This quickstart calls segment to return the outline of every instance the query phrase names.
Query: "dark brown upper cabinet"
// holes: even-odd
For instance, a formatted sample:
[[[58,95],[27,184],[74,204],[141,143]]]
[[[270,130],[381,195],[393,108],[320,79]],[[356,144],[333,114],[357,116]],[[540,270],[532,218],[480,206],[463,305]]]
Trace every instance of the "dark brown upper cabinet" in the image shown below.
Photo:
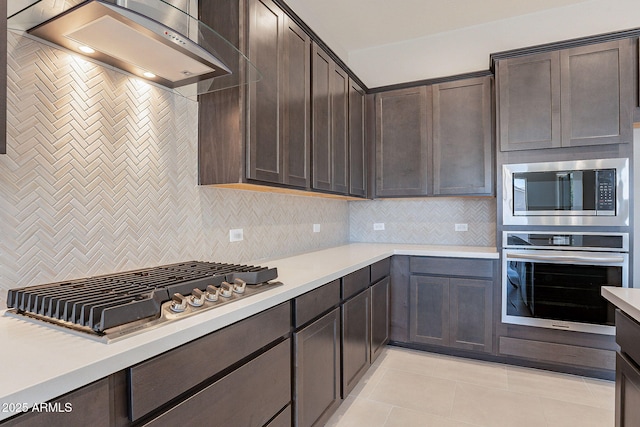
[[[312,189],[345,194],[349,194],[349,79],[347,73],[338,66],[329,55],[316,44],[312,42],[312,73],[313,77],[312,92],[312,177]]]
[[[375,95],[376,125],[376,188],[375,193],[377,197],[420,196],[428,195],[429,152],[431,137],[431,87],[425,86],[419,86],[414,88],[394,90],[380,93]]]
[[[309,179],[310,133],[309,121],[310,101],[309,91],[310,79],[310,38],[274,3],[268,0],[251,0],[250,5],[249,44],[250,58],[263,75],[263,80],[250,84],[249,89],[248,127],[247,132],[249,137],[248,164],[247,175],[249,179],[304,188],[308,187]]]
[[[376,94],[376,197],[473,195],[493,195],[493,101],[491,76],[485,76],[405,89],[388,91]]]
[[[353,80],[349,78],[349,194],[352,196],[363,197],[367,197],[368,170],[367,165],[368,158],[367,153],[368,150],[366,142],[365,123],[366,98],[365,91]]]
[[[493,191],[493,149],[492,78],[488,76],[433,85],[433,195],[491,195]]]
[[[249,84],[247,88],[233,88],[199,96],[199,145],[200,185],[245,183],[286,185],[293,188],[308,189],[310,181],[310,37],[271,0],[249,0],[247,37],[249,58],[262,75],[262,79]],[[223,28],[230,27],[229,31],[240,44],[244,37],[239,37],[242,19],[238,1],[216,2],[215,8],[205,1],[201,3],[201,16],[213,15],[211,21],[222,14],[230,24],[219,23]],[[231,40],[235,40],[224,31],[222,35]]]
[[[496,71],[500,146],[502,151],[508,151],[628,143],[632,138],[633,83],[632,78],[632,42],[629,38],[613,41],[497,61]]]

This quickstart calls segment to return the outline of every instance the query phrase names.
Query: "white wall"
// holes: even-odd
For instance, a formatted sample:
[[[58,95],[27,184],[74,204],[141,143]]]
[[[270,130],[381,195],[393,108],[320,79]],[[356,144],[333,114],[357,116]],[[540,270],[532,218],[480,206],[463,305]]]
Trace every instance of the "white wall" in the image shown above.
[[[640,27],[640,0],[593,0],[573,5],[499,21],[403,42],[355,51],[347,52],[322,28],[313,28],[324,40],[370,88],[392,84],[446,76],[489,69],[489,54],[507,50]],[[313,27],[313,19],[301,4],[296,12]]]

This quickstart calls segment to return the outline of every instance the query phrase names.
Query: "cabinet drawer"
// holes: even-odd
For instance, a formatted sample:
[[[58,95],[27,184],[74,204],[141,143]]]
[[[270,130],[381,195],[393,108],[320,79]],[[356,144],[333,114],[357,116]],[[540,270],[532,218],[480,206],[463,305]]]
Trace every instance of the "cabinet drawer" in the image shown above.
[[[296,329],[314,319],[340,303],[340,279],[336,280],[304,294],[294,299],[294,320]]]
[[[290,303],[285,303],[227,327],[130,368],[129,372],[130,384],[129,390],[130,408],[130,420],[134,421],[193,387],[276,340],[290,333]]]
[[[625,313],[618,309],[617,308],[615,314],[616,340],[617,344],[621,347],[621,351],[629,356],[636,364],[640,365],[640,342],[637,337],[640,337],[640,324],[639,324]]]
[[[424,257],[410,257],[410,273],[419,273],[435,275],[458,276],[486,278],[492,278],[494,261],[486,259],[456,258]]]
[[[287,340],[234,371],[148,423],[147,426],[187,426],[191,425],[260,427],[264,425],[291,402],[291,340]]]
[[[370,282],[370,267],[368,266],[343,277],[343,281],[342,292],[342,296],[343,300],[355,295],[369,286]]]
[[[390,275],[390,264],[391,258],[386,258],[371,265],[371,271],[370,276],[371,274],[370,280],[372,284],[377,282],[383,278]]]

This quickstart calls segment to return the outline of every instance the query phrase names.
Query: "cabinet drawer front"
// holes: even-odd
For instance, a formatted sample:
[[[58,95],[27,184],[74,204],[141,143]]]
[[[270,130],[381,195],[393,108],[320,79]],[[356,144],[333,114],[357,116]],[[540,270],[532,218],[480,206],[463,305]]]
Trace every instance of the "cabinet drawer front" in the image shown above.
[[[371,265],[371,275],[370,280],[372,284],[373,284],[379,281],[383,278],[390,275],[390,270],[391,258],[386,258]]]
[[[634,362],[640,365],[640,343],[638,339],[640,336],[640,324],[639,324],[625,313],[618,309],[616,309],[615,317],[616,335],[616,342],[621,348],[622,352],[627,354]]]
[[[436,275],[457,276],[489,278],[493,278],[493,271],[494,261],[485,259],[457,258],[421,257],[411,257],[410,262],[410,272]]]
[[[285,303],[239,322],[137,365],[129,369],[130,385],[129,389],[130,411],[130,419],[134,421],[193,387],[274,341],[290,333],[290,322],[291,312],[289,303]]]
[[[178,426],[199,425],[227,427],[234,426],[261,427],[291,402],[291,339],[285,341],[224,377],[145,425],[152,426]],[[171,378],[179,381],[179,376]],[[260,392],[268,389],[268,393]]]
[[[336,280],[304,294],[294,299],[294,316],[295,328],[298,328],[315,318],[319,316],[340,303],[340,279]]]
[[[369,286],[370,282],[370,267],[368,266],[352,273],[348,275],[344,276],[343,280],[342,293],[342,298],[347,299],[365,289]]]

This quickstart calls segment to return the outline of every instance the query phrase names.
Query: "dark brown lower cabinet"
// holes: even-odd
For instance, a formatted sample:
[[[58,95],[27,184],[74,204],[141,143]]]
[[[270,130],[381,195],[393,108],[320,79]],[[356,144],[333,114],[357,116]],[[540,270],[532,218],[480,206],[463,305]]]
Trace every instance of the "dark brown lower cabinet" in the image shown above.
[[[615,400],[615,409],[616,427],[625,427],[640,426],[640,324],[620,310],[616,310],[615,322],[616,326],[616,341],[620,348],[616,355]]]
[[[341,403],[340,390],[340,354],[341,350],[340,335],[340,309],[337,308],[294,334],[294,406],[294,415],[295,425],[300,427],[321,426],[326,422]]]
[[[389,340],[390,322],[390,277],[388,276],[370,286],[371,297],[371,353],[370,360],[372,364],[375,361]]]
[[[110,392],[109,377],[93,383],[50,402],[50,406],[40,411],[28,412],[2,423],[2,426],[30,427],[85,426],[107,427],[112,425],[110,405]]]
[[[492,297],[493,281],[483,280],[412,275],[410,279],[409,309],[409,341],[419,343],[440,345],[478,351],[492,352]]]
[[[353,298],[345,302],[342,306],[342,397],[345,398],[362,377],[369,367],[370,363],[370,290],[366,289]]]
[[[616,385],[616,427],[625,427],[640,426],[640,390],[640,369],[635,363],[619,353],[616,356],[616,377],[615,381]]]
[[[224,427],[236,425],[261,427],[267,425],[271,419],[290,403],[291,369],[291,340],[289,338],[261,355],[149,422],[144,426],[217,426]]]

